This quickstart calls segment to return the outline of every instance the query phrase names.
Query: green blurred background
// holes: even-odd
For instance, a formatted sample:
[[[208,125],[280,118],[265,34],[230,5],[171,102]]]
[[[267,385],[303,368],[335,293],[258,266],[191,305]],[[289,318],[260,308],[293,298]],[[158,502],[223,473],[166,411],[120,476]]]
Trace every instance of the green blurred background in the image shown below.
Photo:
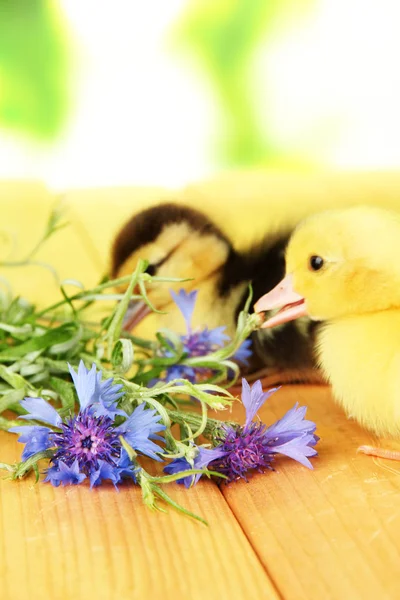
[[[396,27],[400,16],[398,1],[344,0],[149,0],[145,3],[134,0],[0,0],[0,177],[35,177],[55,188],[131,184],[181,185],[223,169],[261,166],[284,169],[397,169],[400,164],[400,129],[397,115],[400,101],[400,77],[397,65],[400,43]]]

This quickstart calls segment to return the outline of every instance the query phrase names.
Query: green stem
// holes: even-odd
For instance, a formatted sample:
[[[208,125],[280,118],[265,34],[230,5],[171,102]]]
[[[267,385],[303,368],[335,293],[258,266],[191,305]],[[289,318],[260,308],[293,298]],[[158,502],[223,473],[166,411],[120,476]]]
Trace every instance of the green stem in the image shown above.
[[[180,425],[189,426],[192,431],[197,429],[199,430],[202,425],[202,417],[195,413],[170,410],[166,409],[171,421]],[[219,420],[210,418],[208,416],[202,435],[208,439],[212,439],[223,437],[224,430],[227,423]]]
[[[11,428],[14,427],[24,425],[37,425],[33,421],[29,421],[25,420],[24,421],[8,419],[1,416],[0,417],[0,430],[7,431]]]
[[[153,492],[168,504],[180,512],[191,518],[198,521],[207,526],[208,526],[208,522],[206,520],[192,512],[186,509],[173,500],[167,493],[158,486],[153,486]]]
[[[191,439],[194,439],[200,436],[204,431],[207,425],[207,416],[208,412],[207,410],[207,406],[204,402],[200,401],[201,403],[201,407],[202,411],[201,418],[198,428],[194,433],[192,432],[190,438],[185,439],[181,440],[183,444]]]

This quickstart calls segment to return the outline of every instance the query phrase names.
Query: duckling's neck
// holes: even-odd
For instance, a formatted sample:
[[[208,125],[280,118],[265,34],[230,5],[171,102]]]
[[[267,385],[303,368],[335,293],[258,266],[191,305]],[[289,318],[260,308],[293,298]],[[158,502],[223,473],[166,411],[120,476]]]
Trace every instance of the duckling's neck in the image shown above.
[[[378,434],[400,435],[400,309],[346,317],[326,322],[320,329],[317,340],[317,352],[320,365],[327,379],[332,385],[334,395],[349,415],[371,430]]]

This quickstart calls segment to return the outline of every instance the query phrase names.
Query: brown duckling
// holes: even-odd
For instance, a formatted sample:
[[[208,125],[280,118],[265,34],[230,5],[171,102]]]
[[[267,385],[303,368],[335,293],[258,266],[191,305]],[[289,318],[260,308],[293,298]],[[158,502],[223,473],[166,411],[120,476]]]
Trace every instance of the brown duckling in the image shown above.
[[[140,258],[149,260],[148,274],[166,277],[192,278],[188,281],[168,284],[154,283],[148,286],[148,297],[155,307],[168,314],[148,317],[154,319],[154,330],[160,327],[167,327],[179,331],[182,326],[180,314],[170,295],[170,289],[199,290],[193,321],[194,326],[218,327],[225,324],[228,335],[234,332],[237,316],[247,300],[249,283],[253,285],[254,300],[258,299],[274,287],[284,275],[285,269],[284,253],[291,231],[270,234],[263,240],[245,251],[237,251],[225,233],[200,211],[178,204],[166,203],[145,210],[133,216],[119,232],[113,244],[111,272],[112,277],[120,277],[133,272]],[[252,334],[253,355],[248,368],[249,373],[266,376],[270,384],[289,382],[308,382],[321,383],[321,377],[315,366],[313,352],[315,324],[308,319],[303,319],[272,330],[260,330]],[[136,302],[132,308],[127,329],[132,330],[150,311],[144,303]]]

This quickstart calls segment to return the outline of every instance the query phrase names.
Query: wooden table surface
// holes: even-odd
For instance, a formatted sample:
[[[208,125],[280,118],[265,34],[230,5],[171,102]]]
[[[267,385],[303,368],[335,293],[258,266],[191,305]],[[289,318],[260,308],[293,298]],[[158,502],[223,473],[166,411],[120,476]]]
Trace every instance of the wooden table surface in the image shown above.
[[[357,453],[358,445],[377,442],[369,434],[347,419],[333,401],[328,387],[286,386],[271,398],[259,414],[266,423],[278,418],[296,402],[309,407],[308,417],[316,422],[321,439],[313,472],[283,457],[276,461],[276,471],[253,475],[250,481],[220,486],[204,480],[190,491],[175,484],[168,486],[168,491],[175,500],[208,520],[208,528],[169,509],[167,513],[153,512],[143,506],[139,490],[125,483],[117,493],[111,484],[91,490],[86,486],[55,488],[48,484],[35,484],[32,477],[18,483],[0,479],[0,600],[89,600],[136,600],[268,599],[302,600],[325,599],[400,599],[400,466],[392,462],[373,459]],[[87,225],[75,218],[72,233],[60,233],[61,241],[50,242],[50,253],[58,264],[63,276],[81,278],[90,284],[96,280],[102,262],[85,233]],[[43,274],[32,267],[17,273],[5,272],[17,288],[50,300],[56,292]],[[21,446],[13,435],[0,432],[0,461],[12,462],[20,458]],[[35,233],[32,223],[20,225],[23,203],[17,208],[9,207],[7,215],[10,226],[23,227],[27,237]],[[25,213],[41,218],[49,201],[44,192],[36,188],[35,197],[43,196],[41,203],[26,205]],[[242,408],[238,402],[233,409],[233,417],[243,419]],[[13,200],[20,197],[9,189],[6,195]]]
[[[287,600],[340,599],[394,599],[400,597],[399,559],[400,555],[400,476],[393,469],[356,452],[357,446],[373,440],[356,425],[345,419],[340,409],[333,404],[328,387],[283,387],[259,414],[265,422],[279,417],[297,401],[309,407],[309,417],[318,423],[319,457],[314,460],[315,469],[311,471],[283,457],[276,462],[276,471],[255,475],[251,480],[218,487],[207,480],[188,490],[175,484],[167,488],[175,500],[208,520],[208,528],[169,509],[167,513],[153,512],[143,506],[139,490],[125,483],[117,493],[111,484],[91,490],[86,486],[55,488],[48,484],[35,484],[32,478],[20,482],[0,481],[0,597],[4,600],[46,599],[55,600],[85,600],[92,598],[115,600],[156,598],[172,600],[283,598]],[[15,436],[2,432],[0,437],[1,459],[7,461],[19,460],[21,448]],[[243,416],[239,404],[233,412],[238,419]]]

